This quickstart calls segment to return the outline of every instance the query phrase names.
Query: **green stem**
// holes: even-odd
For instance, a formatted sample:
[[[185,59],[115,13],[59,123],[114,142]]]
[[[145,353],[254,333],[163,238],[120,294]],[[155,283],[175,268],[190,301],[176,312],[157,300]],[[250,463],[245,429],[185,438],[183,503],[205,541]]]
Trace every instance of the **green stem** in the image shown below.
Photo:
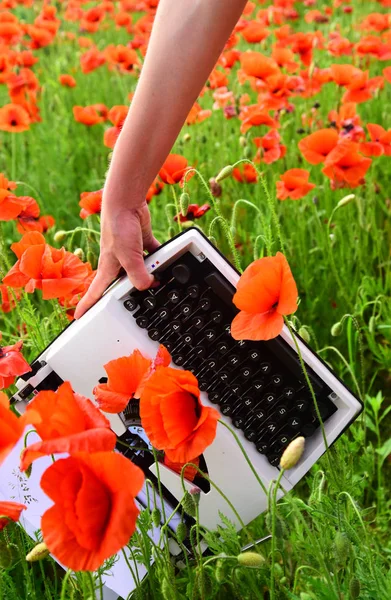
[[[284,469],[281,469],[275,484],[272,495],[272,500],[271,507],[269,507],[272,517],[271,548],[272,560],[270,578],[270,600],[275,600],[275,571],[274,567],[275,563],[276,543],[276,527],[277,505],[277,497],[279,485],[284,473]]]
[[[68,569],[63,579],[62,583],[62,587],[60,600],[66,600],[66,591],[68,580],[72,572],[70,569]]]

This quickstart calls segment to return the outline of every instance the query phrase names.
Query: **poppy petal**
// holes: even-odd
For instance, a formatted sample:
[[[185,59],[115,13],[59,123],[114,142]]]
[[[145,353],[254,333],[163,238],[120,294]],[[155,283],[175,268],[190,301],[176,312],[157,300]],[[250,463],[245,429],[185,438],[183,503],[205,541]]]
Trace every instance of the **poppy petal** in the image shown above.
[[[275,311],[259,314],[249,313],[241,310],[235,317],[231,325],[231,334],[234,339],[241,340],[253,340],[255,341],[272,339],[278,336],[282,331],[284,323],[283,317]]]

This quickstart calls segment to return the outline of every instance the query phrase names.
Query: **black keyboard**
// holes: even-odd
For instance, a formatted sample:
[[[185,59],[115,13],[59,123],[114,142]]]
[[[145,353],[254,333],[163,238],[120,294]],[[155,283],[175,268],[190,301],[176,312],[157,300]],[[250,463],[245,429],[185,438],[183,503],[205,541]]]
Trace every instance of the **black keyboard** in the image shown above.
[[[246,439],[255,445],[257,451],[265,455],[273,467],[279,465],[281,455],[287,445],[297,436],[311,437],[320,426],[316,413],[313,400],[296,353],[281,337],[268,341],[235,341],[230,334],[230,324],[238,311],[232,301],[235,289],[220,273],[207,258],[200,263],[189,251],[165,269],[154,273],[160,283],[158,287],[143,292],[133,291],[123,303],[140,328],[147,330],[150,338],[164,345],[169,351],[175,364],[191,372],[197,377],[200,390],[207,393],[210,402],[217,405],[222,415],[230,418],[234,427],[242,431]],[[329,397],[333,391],[307,366],[323,423],[338,409]]]

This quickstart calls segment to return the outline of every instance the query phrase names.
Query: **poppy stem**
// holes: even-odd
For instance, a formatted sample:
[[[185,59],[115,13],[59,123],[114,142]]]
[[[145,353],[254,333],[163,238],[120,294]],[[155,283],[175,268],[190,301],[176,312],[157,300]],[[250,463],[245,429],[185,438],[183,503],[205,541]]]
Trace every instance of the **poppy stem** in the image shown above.
[[[226,502],[231,509],[249,540],[255,547],[255,542],[252,536],[246,527],[245,523],[244,523],[239,514],[235,508],[232,503],[219,487],[197,466],[191,463],[188,463],[182,467],[181,476],[181,481],[183,492],[186,493],[186,488],[184,484],[184,469],[188,464],[194,467],[202,477],[211,484]]]
[[[176,213],[178,216],[177,222],[178,226],[179,233],[181,233],[182,229],[182,227],[180,219],[181,211],[177,196],[173,184],[171,187],[173,198],[174,200]]]
[[[67,584],[72,572],[72,570],[68,569],[63,579],[62,584],[61,595],[60,600],[66,600],[67,594],[66,595],[67,589]]]
[[[242,274],[243,271],[240,260],[240,256],[235,246],[235,242],[230,230],[229,224],[223,215],[220,209],[219,203],[215,199],[207,183],[204,178],[201,174],[197,169],[193,168],[188,171],[185,175],[184,184],[184,189],[187,182],[186,179],[189,174],[193,172],[197,175],[206,192],[217,215],[220,219],[226,238],[231,250],[234,263],[236,269]]]
[[[124,549],[122,548],[121,552],[122,552],[124,559],[128,568],[129,569],[135,584],[136,584],[137,588],[139,584],[138,577],[135,573],[132,567]]]
[[[281,470],[276,481],[272,494],[272,501],[269,507],[269,511],[271,514],[272,523],[271,540],[271,549],[272,561],[270,573],[270,600],[274,600],[275,596],[275,571],[274,567],[275,563],[276,543],[276,527],[277,505],[277,499],[278,489],[282,478],[284,473],[284,469],[282,467]]]
[[[11,133],[11,177],[14,182],[16,178],[16,135],[15,133]]]
[[[289,321],[285,315],[284,320],[287,327],[294,342],[296,349],[306,382],[310,391],[318,421],[319,421],[325,448],[327,454],[330,470],[335,480],[334,471],[328,451],[329,449],[323,421],[320,412],[318,404],[314,390],[311,382],[303,359],[300,348]]]
[[[239,447],[244,457],[256,479],[266,496],[268,495],[268,492],[265,485],[264,485],[247,454],[239,438],[233,429],[221,420],[218,420],[220,424],[230,431]]]

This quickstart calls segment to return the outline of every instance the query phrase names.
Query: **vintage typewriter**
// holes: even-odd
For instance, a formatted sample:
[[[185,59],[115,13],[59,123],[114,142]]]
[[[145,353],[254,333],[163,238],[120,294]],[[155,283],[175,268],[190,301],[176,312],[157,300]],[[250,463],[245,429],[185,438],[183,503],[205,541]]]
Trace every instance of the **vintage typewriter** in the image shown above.
[[[232,266],[198,229],[192,227],[169,241],[145,259],[147,268],[160,281],[158,286],[143,292],[137,291],[126,277],[119,278],[106,292],[100,301],[78,321],[72,323],[32,364],[32,370],[17,381],[18,391],[13,398],[19,411],[40,390],[57,388],[62,381],[69,380],[75,391],[93,399],[93,387],[105,377],[104,364],[117,357],[128,355],[137,347],[146,356],[154,357],[159,344],[164,344],[171,354],[174,366],[191,371],[198,378],[203,403],[219,408],[222,420],[235,430],[266,488],[278,475],[281,454],[290,441],[300,435],[306,438],[305,452],[297,466],[283,475],[281,485],[287,492],[301,479],[326,449],[313,401],[299,361],[294,342],[286,328],[278,338],[267,342],[235,341],[230,334],[230,324],[237,311],[232,301],[239,275]],[[232,502],[246,524],[266,509],[267,501],[231,432],[219,423],[215,441],[202,456],[200,466]],[[327,439],[330,446],[362,411],[361,404],[327,366],[298,336],[298,342],[317,400]],[[157,470],[134,403],[130,403],[122,415],[107,415],[118,438],[134,448],[123,452],[142,467],[149,479],[154,480]],[[220,520],[219,510],[238,525],[237,519],[218,492],[201,476],[194,481],[201,488],[200,521],[205,527],[214,528]],[[160,464],[160,476],[166,503],[175,507],[183,494],[179,474]]]

